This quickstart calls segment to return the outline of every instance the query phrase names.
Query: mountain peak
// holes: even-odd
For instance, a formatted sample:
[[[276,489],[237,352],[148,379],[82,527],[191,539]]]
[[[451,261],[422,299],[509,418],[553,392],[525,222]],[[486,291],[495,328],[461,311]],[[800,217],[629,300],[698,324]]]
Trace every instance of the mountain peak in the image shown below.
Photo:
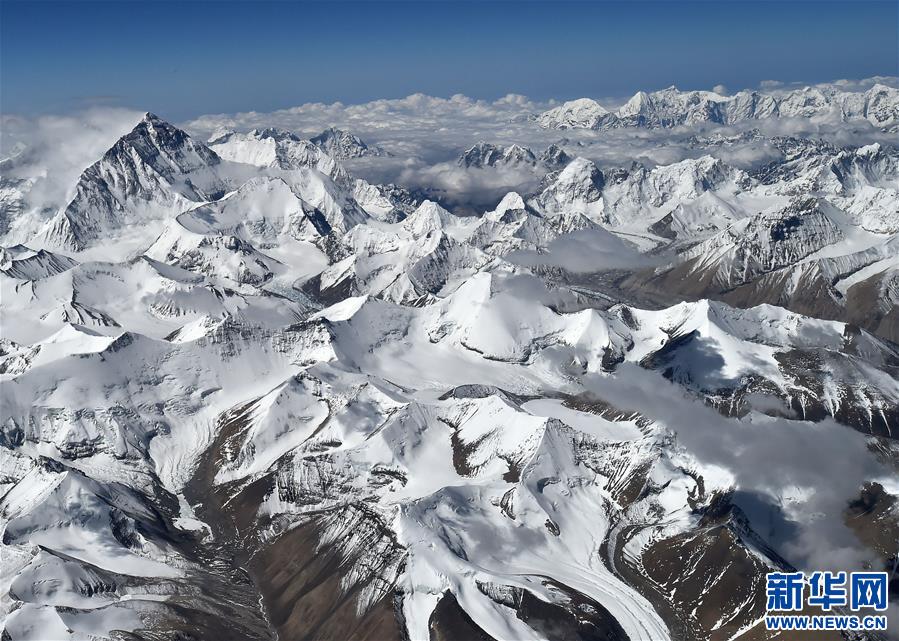
[[[187,134],[167,121],[155,114],[148,111],[135,126],[131,133],[140,131],[163,132],[163,137],[177,137],[179,140],[188,137]]]
[[[339,159],[355,158],[367,156],[382,156],[387,155],[383,150],[376,146],[370,146],[357,136],[345,130],[330,126],[319,134],[311,138],[310,142],[318,147],[334,158]]]
[[[118,140],[104,155],[104,159],[111,159],[135,151],[146,162],[152,165],[163,174],[168,174],[172,170],[179,172],[191,171],[202,165],[217,165],[220,161],[219,157],[203,143],[194,140],[184,131],[150,112],[146,112],[142,118],[133,129]]]
[[[359,140],[358,138],[349,132],[333,126],[329,126],[319,134],[316,138],[324,139],[329,137],[348,138]]]
[[[566,102],[544,113],[538,118],[538,122],[542,127],[563,129],[574,128],[597,128],[611,116],[609,111],[595,100],[588,98],[582,98]]]
[[[560,169],[571,162],[572,158],[562,147],[555,143],[549,145],[541,155],[540,159],[542,163],[551,169]]]
[[[366,150],[368,147],[360,138],[347,131],[330,126],[317,135],[311,138],[310,141],[319,146],[326,145],[332,141],[336,141],[342,144],[349,144]]]
[[[284,140],[300,141],[302,139],[291,131],[274,127],[269,127],[261,129],[253,129],[249,134],[260,139],[266,139],[270,138],[277,141]]]
[[[81,251],[111,233],[128,226],[139,216],[144,220],[147,216],[164,217],[180,207],[220,196],[225,188],[224,182],[213,170],[221,161],[217,154],[201,143],[193,140],[187,133],[150,112],[146,112],[132,130],[120,138],[99,160],[82,172],[72,199],[41,231],[38,238],[52,247]]]
[[[507,147],[483,141],[479,141],[464,151],[456,161],[459,166],[467,168],[477,168],[524,165],[535,165],[537,161],[535,156],[530,149],[517,144],[513,144]]]

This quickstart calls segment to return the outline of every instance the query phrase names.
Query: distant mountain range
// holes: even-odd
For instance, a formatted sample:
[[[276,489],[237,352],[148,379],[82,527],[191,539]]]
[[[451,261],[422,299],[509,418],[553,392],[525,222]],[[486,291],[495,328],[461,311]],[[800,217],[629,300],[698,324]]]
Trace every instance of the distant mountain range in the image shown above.
[[[866,120],[876,127],[894,129],[899,126],[899,89],[878,83],[865,92],[851,92],[830,88],[807,87],[773,94],[756,91],[742,91],[730,96],[704,91],[680,91],[674,87],[650,93],[640,91],[613,113],[594,100],[587,98],[570,101],[540,114],[537,121],[541,127],[552,129],[608,129],[622,127],[666,128],[703,123],[731,124],[753,120],[777,118],[835,119],[842,122],[855,119]]]

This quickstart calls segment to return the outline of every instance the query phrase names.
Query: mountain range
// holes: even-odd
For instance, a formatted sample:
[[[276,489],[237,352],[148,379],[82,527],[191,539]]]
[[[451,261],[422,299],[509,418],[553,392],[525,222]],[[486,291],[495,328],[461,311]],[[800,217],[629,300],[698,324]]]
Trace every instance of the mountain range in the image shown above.
[[[812,567],[826,558],[841,568],[895,568],[899,486],[899,148],[885,143],[854,145],[750,131],[779,152],[779,160],[744,169],[713,155],[716,142],[696,135],[697,157],[664,164],[592,161],[563,140],[538,153],[523,144],[460,144],[455,168],[473,172],[521,167],[540,174],[539,186],[527,193],[509,192],[488,210],[463,217],[411,187],[354,177],[343,161],[387,162],[397,154],[333,127],[311,139],[277,128],[217,132],[205,143],[149,112],[79,177],[66,203],[51,213],[30,205],[30,183],[4,179],[0,195],[2,334],[0,341],[0,610],[4,640],[91,638],[162,639],[566,639],[627,641],[788,639],[764,630],[766,572]],[[897,125],[896,90],[877,86],[863,93],[799,90],[778,95],[663,91],[638,95],[615,113],[583,99],[546,112],[536,122],[546,128],[668,127],[779,117],[859,117],[887,131]]]
[[[608,110],[595,100],[584,98],[566,102],[539,115],[537,121],[541,127],[552,129],[608,129],[622,127],[666,128],[703,123],[732,124],[748,121],[777,118],[832,119],[839,121],[866,120],[876,127],[895,131],[899,123],[899,89],[883,84],[876,84],[864,92],[845,91],[835,87],[805,87],[775,94],[758,91],[742,91],[730,96],[707,91],[681,91],[673,86],[666,89],[648,93],[641,90],[615,111]]]

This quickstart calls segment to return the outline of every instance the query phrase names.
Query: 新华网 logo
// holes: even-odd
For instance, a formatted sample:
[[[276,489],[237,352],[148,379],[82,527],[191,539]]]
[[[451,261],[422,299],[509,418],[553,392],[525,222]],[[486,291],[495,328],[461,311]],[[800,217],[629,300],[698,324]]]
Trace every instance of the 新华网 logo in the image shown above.
[[[885,615],[869,614],[886,611],[888,602],[888,574],[884,572],[830,572],[818,571],[807,575],[802,572],[773,572],[767,574],[766,593],[766,628],[770,630],[886,630],[887,620]],[[772,614],[802,612],[806,607],[818,609],[827,614],[820,615]]]

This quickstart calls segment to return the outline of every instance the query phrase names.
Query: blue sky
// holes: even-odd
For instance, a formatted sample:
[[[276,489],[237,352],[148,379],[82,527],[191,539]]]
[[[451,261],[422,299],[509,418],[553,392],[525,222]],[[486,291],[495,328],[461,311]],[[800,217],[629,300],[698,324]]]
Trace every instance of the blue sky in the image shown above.
[[[355,103],[422,92],[443,97],[458,93],[489,100],[514,91],[536,99],[617,96],[676,85],[682,89],[709,88],[720,83],[733,90],[754,86],[766,79],[809,82],[899,74],[898,2],[737,2],[374,2],[146,2],[142,1],[64,2],[0,0],[0,110],[8,114],[64,113],[100,103],[151,110],[182,120],[203,113],[277,109],[314,101]]]

